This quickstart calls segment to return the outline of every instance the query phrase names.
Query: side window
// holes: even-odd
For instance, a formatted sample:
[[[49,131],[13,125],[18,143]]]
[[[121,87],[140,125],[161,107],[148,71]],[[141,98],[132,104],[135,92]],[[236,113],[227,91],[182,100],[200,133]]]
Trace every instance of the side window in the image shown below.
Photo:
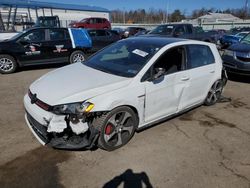
[[[177,33],[179,35],[183,35],[185,32],[184,26],[178,26],[177,28],[176,26],[175,33]]]
[[[166,72],[165,74],[169,74],[177,72],[185,69],[186,58],[185,57],[185,48],[182,46],[178,46],[180,47],[175,47],[168,50],[161,56],[159,58],[154,65],[154,69],[157,68],[164,68]]]
[[[49,30],[50,40],[65,40],[65,30],[57,29],[51,29]]]
[[[209,47],[205,45],[188,45],[188,59],[187,68],[190,69],[207,65],[214,63],[215,63],[215,60],[213,55]]]
[[[95,19],[97,20],[97,23],[104,23],[101,21],[103,20],[99,18]]]
[[[186,28],[188,34],[192,34],[192,26],[191,25],[187,25]]]
[[[106,36],[106,34],[105,30],[96,30],[96,36]]]
[[[96,35],[96,30],[88,30],[88,34],[92,37],[95,37]]]
[[[65,32],[65,37],[66,39],[70,39],[70,36],[68,30],[63,31]]]
[[[40,30],[41,29],[32,31],[25,36],[23,38],[24,41],[31,42],[38,42],[45,41],[45,31],[44,29]]]
[[[95,22],[95,19],[91,18],[90,20],[89,18],[89,23],[92,24],[96,23]]]

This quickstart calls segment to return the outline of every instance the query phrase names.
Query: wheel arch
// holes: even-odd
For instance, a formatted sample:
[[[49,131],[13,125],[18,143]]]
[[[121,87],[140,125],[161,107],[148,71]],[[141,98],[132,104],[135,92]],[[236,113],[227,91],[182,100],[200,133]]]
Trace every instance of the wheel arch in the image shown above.
[[[10,53],[1,53],[0,55],[7,55],[13,57],[16,62],[19,68],[20,66],[21,68],[21,64],[19,60],[14,54]]]
[[[143,113],[144,109],[139,110],[141,109],[138,108],[143,108],[143,107],[132,105],[134,104],[128,103],[124,103],[126,102],[120,103],[122,102],[116,103],[118,102],[114,103],[108,106],[108,108],[105,104],[106,107],[102,106],[102,107],[100,106],[93,110],[95,111],[92,112],[109,112],[117,108],[122,107],[129,107],[135,114],[137,118],[137,126],[142,122],[143,118]]]

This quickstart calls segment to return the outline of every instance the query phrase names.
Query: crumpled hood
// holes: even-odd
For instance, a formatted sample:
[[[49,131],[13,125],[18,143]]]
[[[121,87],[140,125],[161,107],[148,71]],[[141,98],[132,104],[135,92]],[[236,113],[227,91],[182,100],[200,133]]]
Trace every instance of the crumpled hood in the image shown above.
[[[77,63],[67,66],[48,73],[37,80],[30,86],[30,89],[33,94],[37,94],[37,98],[46,103],[50,105],[53,105],[69,103],[83,101],[105,93],[110,92],[128,85],[132,79],[123,77],[117,76],[93,69],[80,63]]]
[[[250,45],[248,44],[237,43],[233,45],[232,45],[227,49],[230,50],[238,52],[244,52],[249,53],[250,51]]]

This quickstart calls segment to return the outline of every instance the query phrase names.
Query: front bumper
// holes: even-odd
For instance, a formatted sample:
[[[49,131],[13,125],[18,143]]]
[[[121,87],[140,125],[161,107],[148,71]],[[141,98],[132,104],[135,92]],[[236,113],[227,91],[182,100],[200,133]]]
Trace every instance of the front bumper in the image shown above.
[[[241,75],[250,75],[250,62],[244,62],[239,60],[233,56],[222,55],[224,56],[222,56],[223,62],[223,66],[226,68],[227,72],[232,73],[238,74]]]
[[[67,128],[61,133],[49,132],[47,131],[48,127],[46,120],[47,119],[51,117],[52,113],[46,111],[34,104],[31,104],[30,101],[29,97],[26,95],[24,99],[25,111],[26,109],[25,118],[26,122],[28,126],[33,134],[42,145],[47,145],[54,148],[63,149],[67,149],[76,150],[85,148],[86,149],[90,149],[94,146],[95,142],[99,135],[99,132],[95,129],[90,127],[88,131],[84,133],[78,135],[74,134],[71,129],[67,124]]]

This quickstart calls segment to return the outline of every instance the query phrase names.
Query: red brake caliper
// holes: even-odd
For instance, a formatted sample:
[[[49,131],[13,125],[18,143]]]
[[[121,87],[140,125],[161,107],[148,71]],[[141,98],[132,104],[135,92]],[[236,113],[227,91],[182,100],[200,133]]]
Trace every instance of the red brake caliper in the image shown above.
[[[113,125],[109,124],[106,126],[105,133],[106,135],[110,135],[112,130],[112,126]]]

